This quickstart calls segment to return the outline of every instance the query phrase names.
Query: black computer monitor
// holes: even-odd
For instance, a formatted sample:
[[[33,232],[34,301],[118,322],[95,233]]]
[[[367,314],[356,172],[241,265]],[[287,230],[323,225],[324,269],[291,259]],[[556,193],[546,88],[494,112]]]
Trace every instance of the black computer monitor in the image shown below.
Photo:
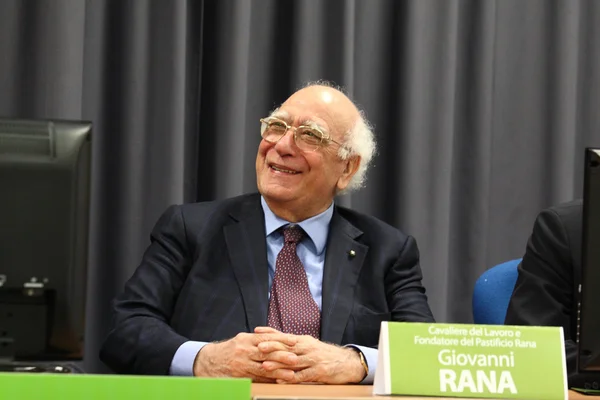
[[[579,308],[580,312],[578,322],[578,372],[600,372],[600,148],[587,148],[585,154],[584,190],[583,203],[582,259],[582,268],[581,285],[579,291]]]
[[[83,356],[87,263],[91,157],[91,123],[83,121],[0,119],[0,359],[12,361],[30,360],[81,360]]]

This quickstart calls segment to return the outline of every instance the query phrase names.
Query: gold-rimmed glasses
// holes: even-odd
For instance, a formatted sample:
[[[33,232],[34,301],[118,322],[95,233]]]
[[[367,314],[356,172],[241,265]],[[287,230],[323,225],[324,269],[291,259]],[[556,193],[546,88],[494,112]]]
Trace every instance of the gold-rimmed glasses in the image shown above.
[[[325,146],[330,142],[336,143],[341,146],[341,144],[330,137],[317,127],[304,125],[296,127],[291,126],[285,121],[275,117],[260,118],[261,126],[261,135],[264,140],[271,143],[276,143],[285,135],[288,130],[293,130],[294,138],[296,144],[302,151],[313,151]]]

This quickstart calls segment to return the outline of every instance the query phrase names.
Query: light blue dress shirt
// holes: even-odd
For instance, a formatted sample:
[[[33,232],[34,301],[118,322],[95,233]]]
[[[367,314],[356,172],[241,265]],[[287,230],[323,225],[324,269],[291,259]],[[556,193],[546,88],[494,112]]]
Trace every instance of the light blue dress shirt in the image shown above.
[[[332,218],[334,206],[332,202],[330,207],[320,214],[298,223],[309,236],[297,244],[297,253],[305,268],[310,292],[320,310],[322,306],[322,289],[323,273],[329,224]],[[276,257],[283,247],[283,235],[278,229],[290,223],[278,217],[270,210],[265,200],[261,196],[261,203],[265,218],[267,253],[267,258],[269,270],[269,295],[275,272]],[[189,341],[182,344],[174,355],[170,369],[170,375],[193,376],[193,366],[196,355],[207,342]],[[361,383],[372,384],[377,363],[377,349],[355,345],[350,345],[359,349],[365,357],[370,371]]]

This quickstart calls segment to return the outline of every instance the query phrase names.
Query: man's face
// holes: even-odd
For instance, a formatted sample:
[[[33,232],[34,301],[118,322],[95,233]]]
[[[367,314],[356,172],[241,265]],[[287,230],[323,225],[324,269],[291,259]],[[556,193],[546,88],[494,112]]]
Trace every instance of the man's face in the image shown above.
[[[331,203],[337,191],[345,188],[355,171],[352,165],[338,157],[339,145],[332,142],[313,151],[302,151],[295,142],[293,129],[289,129],[277,143],[272,143],[262,140],[259,146],[256,162],[257,183],[259,191],[271,207],[284,207],[293,214],[305,219],[324,211]],[[358,114],[352,103],[342,94],[330,88],[317,86],[307,88],[295,93],[280,107],[275,115],[290,125],[296,127],[307,124],[316,125],[334,140],[343,144],[344,133],[352,126]]]

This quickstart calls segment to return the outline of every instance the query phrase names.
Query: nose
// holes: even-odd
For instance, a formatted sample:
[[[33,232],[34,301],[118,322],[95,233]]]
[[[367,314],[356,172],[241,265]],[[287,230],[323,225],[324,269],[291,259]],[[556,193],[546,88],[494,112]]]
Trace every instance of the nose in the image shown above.
[[[279,151],[285,153],[292,153],[296,151],[295,139],[294,136],[295,132],[294,128],[289,128],[284,134],[277,142],[274,147]]]

